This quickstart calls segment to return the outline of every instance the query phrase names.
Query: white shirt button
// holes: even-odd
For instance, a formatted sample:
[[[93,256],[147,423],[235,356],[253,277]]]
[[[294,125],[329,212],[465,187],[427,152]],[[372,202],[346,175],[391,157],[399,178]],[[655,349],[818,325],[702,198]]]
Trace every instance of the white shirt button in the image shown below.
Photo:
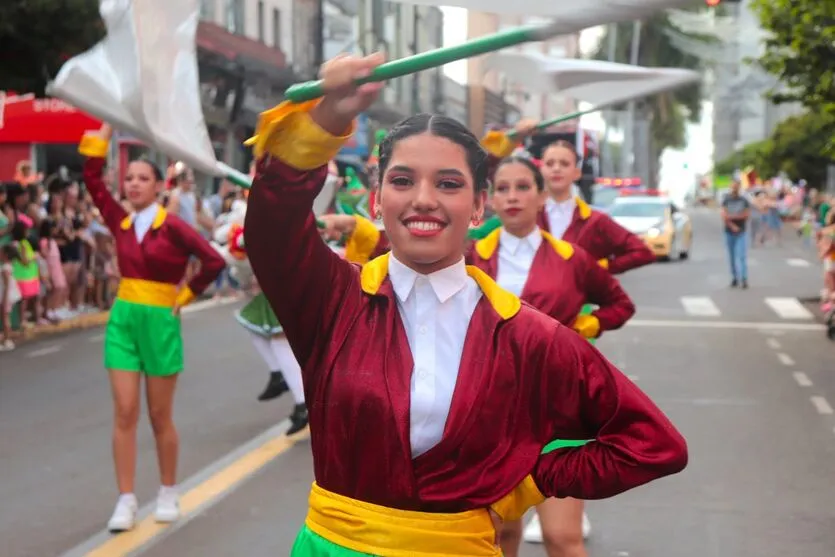
[[[424,369],[419,369],[418,372],[418,377],[422,379],[424,379],[428,376],[428,372]]]
[[[424,325],[423,325],[419,327],[419,332],[422,334],[426,334],[428,330],[428,328]]]

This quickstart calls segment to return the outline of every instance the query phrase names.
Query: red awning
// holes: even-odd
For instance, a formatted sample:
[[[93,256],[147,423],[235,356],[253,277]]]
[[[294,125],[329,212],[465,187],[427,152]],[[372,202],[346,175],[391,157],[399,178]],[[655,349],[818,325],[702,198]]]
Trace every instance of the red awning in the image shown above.
[[[60,100],[51,98],[39,99],[30,94],[26,95],[7,94],[0,90],[0,143],[31,143],[64,144],[78,143],[85,131],[98,129],[102,123],[85,113]]]
[[[206,22],[199,22],[196,37],[196,43],[198,47],[219,54],[232,61],[236,60],[240,57],[253,59],[279,69],[286,67],[286,59],[284,54],[280,49],[272,47],[244,36],[232,33],[218,25]]]

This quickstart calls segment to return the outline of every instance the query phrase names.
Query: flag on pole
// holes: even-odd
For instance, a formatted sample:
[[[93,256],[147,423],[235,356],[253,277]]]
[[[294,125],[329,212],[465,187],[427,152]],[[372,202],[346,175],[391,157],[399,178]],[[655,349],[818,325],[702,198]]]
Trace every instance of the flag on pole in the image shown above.
[[[672,68],[655,68],[601,61],[550,57],[543,54],[530,52],[500,52],[488,56],[484,63],[485,71],[495,70],[512,82],[521,85],[530,93],[555,93],[602,108],[698,82],[702,77],[699,73],[691,70]]]
[[[212,175],[225,174],[226,167],[217,161],[205,124],[200,95],[195,39],[199,16],[198,0],[100,0],[100,12],[107,30],[107,36],[91,49],[67,61],[49,86],[47,92],[132,135],[169,156],[185,162],[196,170]]]

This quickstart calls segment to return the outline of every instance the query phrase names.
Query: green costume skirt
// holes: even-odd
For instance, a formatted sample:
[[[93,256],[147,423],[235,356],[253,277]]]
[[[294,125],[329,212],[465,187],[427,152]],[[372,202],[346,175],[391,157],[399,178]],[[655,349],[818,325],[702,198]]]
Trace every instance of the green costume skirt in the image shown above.
[[[149,376],[168,376],[181,372],[184,367],[183,345],[180,316],[172,314],[172,307],[148,305],[116,299],[111,309],[105,332],[104,349],[104,365],[107,369],[116,370],[142,372]]]
[[[246,329],[258,335],[270,338],[284,332],[268,301],[263,293],[259,293],[248,303],[240,310],[236,314],[237,321]]]
[[[361,557],[370,556],[370,554],[363,553],[346,548],[328,540],[314,532],[304,525],[298,535],[291,551],[290,557]]]

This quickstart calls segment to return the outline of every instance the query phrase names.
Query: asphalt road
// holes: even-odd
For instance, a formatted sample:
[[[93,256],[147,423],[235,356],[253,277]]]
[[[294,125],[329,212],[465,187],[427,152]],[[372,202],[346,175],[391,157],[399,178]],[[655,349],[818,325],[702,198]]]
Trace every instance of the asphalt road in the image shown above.
[[[716,215],[707,211],[694,211],[695,245],[689,261],[662,263],[628,274],[622,281],[639,308],[632,325],[601,340],[599,348],[658,402],[687,437],[692,460],[685,472],[607,501],[588,504],[594,532],[588,546],[591,557],[817,557],[835,554],[835,488],[831,481],[835,451],[835,376],[832,372],[833,345],[797,299],[815,295],[821,284],[814,256],[787,234],[784,247],[752,250],[749,291],[732,290]],[[108,385],[101,364],[101,330],[89,330],[31,343],[0,357],[0,531],[5,557],[93,556],[206,557],[287,555],[305,514],[307,493],[312,479],[309,445],[303,438],[292,444],[281,436],[283,418],[290,412],[290,400],[256,403],[267,374],[244,333],[231,318],[232,305],[189,313],[185,329],[188,369],[181,379],[175,415],[181,433],[184,520],[172,527],[160,528],[147,519],[132,533],[113,537],[101,532],[115,501],[110,445],[111,407]],[[152,502],[157,485],[155,455],[146,418],[139,439],[138,494],[141,506]],[[540,546],[525,544],[523,556],[545,555]]]

